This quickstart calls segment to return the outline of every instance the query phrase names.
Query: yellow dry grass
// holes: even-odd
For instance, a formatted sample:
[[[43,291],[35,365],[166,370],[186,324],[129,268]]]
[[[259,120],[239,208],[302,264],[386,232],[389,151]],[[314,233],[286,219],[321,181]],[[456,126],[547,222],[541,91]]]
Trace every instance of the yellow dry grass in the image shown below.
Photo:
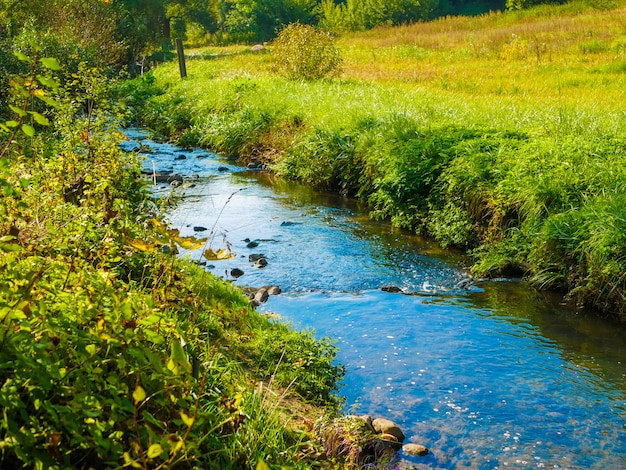
[[[342,35],[337,43],[345,52],[344,77],[359,80],[412,85],[431,91],[464,95],[473,99],[494,97],[557,102],[561,105],[592,106],[615,111],[624,106],[626,85],[626,5],[607,11],[559,12],[556,8],[540,10],[534,14],[491,13],[477,17],[448,17],[431,22],[399,27],[385,27],[366,32]]]

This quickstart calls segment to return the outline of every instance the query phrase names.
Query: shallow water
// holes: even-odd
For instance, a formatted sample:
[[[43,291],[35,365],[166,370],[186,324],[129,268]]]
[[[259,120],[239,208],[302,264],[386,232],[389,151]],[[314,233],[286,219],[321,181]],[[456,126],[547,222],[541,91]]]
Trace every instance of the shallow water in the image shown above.
[[[314,328],[319,336],[335,338],[340,362],[346,366],[347,374],[340,391],[346,398],[346,411],[390,418],[401,426],[409,441],[426,445],[432,452],[424,458],[409,458],[416,468],[475,469],[519,468],[626,469],[626,328],[561,306],[552,296],[538,294],[522,282],[506,279],[467,285],[462,254],[440,250],[432,243],[368,220],[366,214],[351,200],[276,181],[262,173],[245,170],[201,149],[186,150],[150,141],[142,131],[129,130],[126,148],[135,148],[140,140],[154,149],[145,160],[145,169],[170,170],[183,175],[193,186],[176,190],[181,202],[170,214],[171,223],[185,235],[207,235],[206,248],[229,248],[237,257],[228,260],[208,261],[208,270],[246,286],[280,285],[284,293],[273,297],[260,309],[278,314],[299,328]],[[251,254],[264,254],[269,262],[266,268],[255,268],[247,257]],[[393,294],[379,290],[384,285],[399,286],[404,292]],[[181,254],[202,262],[202,249]],[[170,194],[169,185],[155,186],[156,193]],[[230,274],[234,267],[245,273],[236,280]]]

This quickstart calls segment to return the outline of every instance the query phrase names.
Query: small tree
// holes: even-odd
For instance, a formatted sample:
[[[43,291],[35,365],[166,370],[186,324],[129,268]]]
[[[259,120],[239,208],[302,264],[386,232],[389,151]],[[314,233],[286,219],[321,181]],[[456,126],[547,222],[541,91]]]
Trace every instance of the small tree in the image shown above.
[[[278,73],[290,79],[296,79],[313,80],[339,74],[341,70],[342,59],[340,51],[335,45],[334,39],[330,33],[310,25],[303,25],[299,23],[293,23],[286,26],[279,34],[273,43],[274,64]]]

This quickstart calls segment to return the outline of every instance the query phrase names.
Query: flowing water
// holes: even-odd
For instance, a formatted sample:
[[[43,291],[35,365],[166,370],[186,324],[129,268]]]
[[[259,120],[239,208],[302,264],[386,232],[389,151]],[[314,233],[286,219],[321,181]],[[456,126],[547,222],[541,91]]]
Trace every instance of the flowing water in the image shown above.
[[[339,361],[347,367],[340,393],[346,398],[346,412],[384,417],[399,423],[409,441],[425,445],[431,450],[425,458],[404,457],[417,469],[497,469],[509,468],[626,469],[626,327],[566,309],[550,295],[539,294],[515,279],[468,283],[462,254],[439,250],[435,244],[367,219],[367,214],[352,201],[335,195],[317,193],[301,186],[276,181],[261,172],[247,171],[202,149],[186,150],[148,140],[144,132],[130,129],[125,147],[130,150],[142,143],[152,147],[144,168],[183,174],[188,182],[176,191],[181,198],[169,221],[185,235],[208,235],[207,249],[227,248],[237,255],[233,259],[206,262],[209,271],[245,286],[279,285],[284,293],[272,297],[260,310],[276,313],[299,329],[308,328],[336,340]],[[248,261],[251,254],[264,254],[269,264],[262,269]],[[202,262],[202,249],[181,254]],[[388,293],[379,288],[386,285],[398,286],[403,293]],[[157,194],[170,194],[168,184],[154,187]],[[236,267],[245,273],[235,280],[230,273]]]

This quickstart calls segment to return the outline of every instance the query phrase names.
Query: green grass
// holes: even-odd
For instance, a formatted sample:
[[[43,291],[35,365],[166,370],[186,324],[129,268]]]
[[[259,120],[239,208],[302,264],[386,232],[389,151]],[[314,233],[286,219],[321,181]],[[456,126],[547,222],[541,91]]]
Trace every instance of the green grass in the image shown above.
[[[172,255],[178,246],[200,242],[182,237],[159,221],[164,202],[152,199],[141,176],[139,158],[120,150],[119,110],[107,105],[106,82],[94,69],[67,88],[60,84],[57,92],[30,82],[24,88],[24,110],[36,96],[54,97],[57,105],[45,111],[50,123],[50,132],[39,129],[31,137],[20,131],[19,122],[5,126],[17,132],[0,134],[0,360],[0,467],[61,469],[88,468],[255,468],[261,460],[271,468],[309,468],[318,447],[311,432],[313,420],[334,412],[341,402],[334,394],[344,369],[334,363],[335,347],[326,339],[317,340],[311,331],[298,332],[255,311],[240,291],[197,266]],[[18,107],[18,119],[27,113]],[[94,105],[86,116],[87,102]]]
[[[160,67],[152,74],[127,86],[136,94],[152,80],[165,92],[144,101],[137,114],[142,122],[187,145],[204,145],[216,151],[246,159],[265,159],[278,174],[368,200],[373,215],[438,239],[442,245],[462,246],[475,256],[475,275],[524,274],[540,288],[563,289],[572,301],[626,319],[625,287],[626,247],[616,231],[624,217],[619,202],[624,195],[626,146],[625,2],[614,2],[612,8],[595,9],[581,3],[509,13],[494,13],[472,18],[445,18],[433,22],[339,36],[338,44],[344,55],[344,73],[338,80],[289,81],[272,74],[272,53],[252,54],[246,47],[230,48],[225,54],[189,61],[187,80],[179,80],[174,63]]]

